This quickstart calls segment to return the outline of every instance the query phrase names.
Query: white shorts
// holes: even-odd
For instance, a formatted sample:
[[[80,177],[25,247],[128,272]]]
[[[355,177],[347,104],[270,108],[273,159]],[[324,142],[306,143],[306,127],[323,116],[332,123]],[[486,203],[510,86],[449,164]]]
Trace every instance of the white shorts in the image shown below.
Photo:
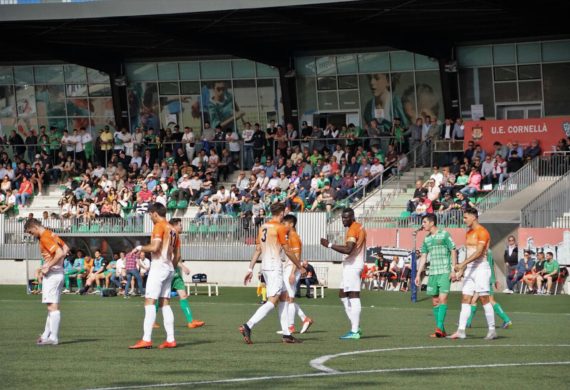
[[[299,270],[295,270],[295,279],[293,284],[290,283],[290,279],[289,278],[291,274],[293,267],[293,265],[289,265],[285,267],[284,266],[283,277],[283,282],[288,295],[290,298],[294,298],[296,291],[296,287],[298,282],[299,282],[301,274]]]
[[[58,273],[50,272],[42,278],[42,303],[48,304],[51,303],[59,303],[61,294],[63,289],[64,279],[64,273]]]
[[[146,285],[145,294],[145,298],[153,299],[156,300],[160,298],[170,298],[172,280],[174,276],[174,269],[161,262],[151,262],[151,266],[149,272]]]
[[[478,268],[468,269],[467,268],[465,276],[462,290],[462,294],[472,296],[476,293],[480,296],[488,296],[490,293],[490,286],[491,272],[490,268],[486,267],[476,267]]]
[[[267,297],[271,297],[280,295],[285,289],[283,277],[283,269],[277,270],[262,270],[263,275],[266,285]]]
[[[353,268],[343,268],[342,275],[342,279],[340,287],[344,292],[360,292],[361,286],[361,280],[360,276],[363,269]]]

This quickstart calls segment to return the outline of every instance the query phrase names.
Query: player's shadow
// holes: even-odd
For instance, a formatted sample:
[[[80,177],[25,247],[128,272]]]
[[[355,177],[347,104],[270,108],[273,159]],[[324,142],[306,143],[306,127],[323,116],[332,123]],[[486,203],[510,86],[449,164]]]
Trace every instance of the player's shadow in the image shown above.
[[[433,297],[426,296],[422,298],[416,300],[416,302],[423,302],[429,300],[433,299],[431,298]]]
[[[76,339],[74,340],[64,341],[59,343],[59,345],[65,345],[81,343],[88,343],[100,341],[102,339]]]
[[[387,338],[392,336],[384,335],[367,335],[365,336],[361,336],[360,339],[370,339],[383,338]]]
[[[208,344],[213,343],[213,341],[207,340],[199,340],[190,342],[182,343],[177,343],[177,348],[184,347],[189,346],[187,347],[192,347],[204,344]]]

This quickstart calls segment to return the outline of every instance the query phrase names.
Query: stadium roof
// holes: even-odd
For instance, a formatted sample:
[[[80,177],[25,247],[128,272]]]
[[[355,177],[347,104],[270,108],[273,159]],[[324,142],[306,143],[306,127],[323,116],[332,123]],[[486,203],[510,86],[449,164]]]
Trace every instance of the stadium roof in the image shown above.
[[[416,52],[436,58],[450,59],[453,46],[470,42],[564,38],[570,36],[570,29],[567,19],[570,9],[570,3],[550,0],[544,0],[531,7],[523,7],[520,2],[492,0],[284,0],[124,0],[102,1],[81,3],[0,6],[0,33],[1,61],[6,63],[43,62],[63,61],[81,64],[113,73],[119,73],[121,63],[127,60],[161,59],[228,55],[285,67],[289,65],[293,56],[303,52],[323,52],[388,47]]]

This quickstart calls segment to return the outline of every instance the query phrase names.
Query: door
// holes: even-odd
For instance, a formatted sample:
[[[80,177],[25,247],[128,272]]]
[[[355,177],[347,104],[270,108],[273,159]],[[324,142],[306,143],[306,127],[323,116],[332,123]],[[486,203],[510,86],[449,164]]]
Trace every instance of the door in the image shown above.
[[[497,106],[497,119],[519,119],[538,118],[542,117],[542,108],[541,104],[534,104],[530,105],[526,104],[524,105],[513,105]]]

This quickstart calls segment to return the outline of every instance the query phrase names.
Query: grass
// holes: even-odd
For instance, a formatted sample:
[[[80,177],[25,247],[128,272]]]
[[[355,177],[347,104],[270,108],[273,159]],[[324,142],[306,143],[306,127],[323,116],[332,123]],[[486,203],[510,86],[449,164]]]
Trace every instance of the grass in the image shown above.
[[[130,299],[67,295],[62,298],[62,322],[59,347],[36,347],[35,340],[45,324],[45,309],[37,296],[25,295],[24,287],[0,286],[0,380],[4,389],[73,389],[175,383],[315,373],[308,363],[319,356],[362,350],[423,346],[443,346],[452,348],[389,351],[343,356],[329,360],[325,365],[336,370],[345,371],[406,368],[570,361],[570,347],[513,347],[509,345],[570,345],[570,296],[526,296],[497,294],[497,298],[514,321],[514,328],[498,331],[500,338],[489,343],[481,339],[487,333],[482,309],[478,311],[472,329],[468,330],[469,339],[460,341],[427,338],[434,326],[430,302],[422,292],[419,303],[410,303],[408,294],[388,292],[364,292],[362,319],[363,339],[356,341],[340,341],[337,337],[348,330],[348,322],[334,290],[328,290],[326,299],[310,300],[303,298],[299,300],[306,313],[316,320],[308,334],[299,336],[306,342],[299,345],[282,345],[275,332],[278,328],[277,316],[273,312],[253,330],[254,345],[245,345],[236,329],[258,308],[254,289],[238,288],[220,288],[220,297],[192,296],[190,300],[195,317],[206,321],[205,328],[185,329],[177,298],[173,302],[178,348],[173,350],[127,350],[128,346],[140,338],[144,312],[142,298]],[[469,387],[474,388],[563,388],[569,386],[570,372],[567,365],[549,365],[490,368],[452,368],[428,371],[380,372],[329,376],[290,378],[211,384],[209,388],[277,388],[300,389],[340,388],[419,387],[433,389]],[[450,296],[447,328],[454,331],[459,312],[459,294]],[[164,329],[154,330],[155,346],[164,339]],[[480,348],[453,348],[459,346],[487,346]]]

